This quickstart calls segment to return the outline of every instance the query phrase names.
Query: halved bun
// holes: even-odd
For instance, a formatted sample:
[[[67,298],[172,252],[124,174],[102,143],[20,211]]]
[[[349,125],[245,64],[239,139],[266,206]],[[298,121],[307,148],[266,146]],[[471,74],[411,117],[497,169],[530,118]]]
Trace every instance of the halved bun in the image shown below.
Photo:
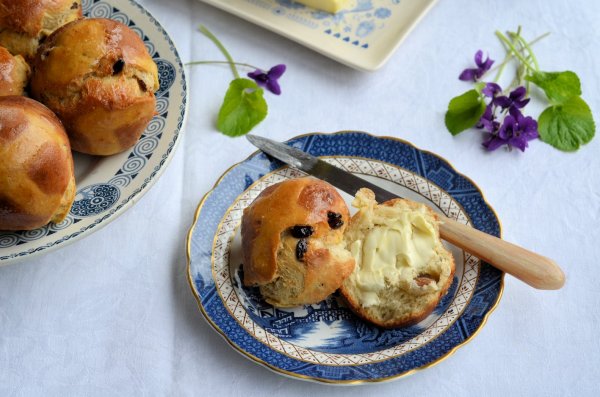
[[[422,320],[430,314],[450,287],[453,279],[455,266],[452,254],[445,248],[440,240],[437,215],[425,205],[402,199],[397,199],[378,205],[373,192],[367,189],[360,189],[353,203],[359,210],[352,218],[345,235],[347,246],[356,260],[355,269],[342,285],[341,292],[354,312],[364,319],[381,327],[390,328],[412,325]]]
[[[285,307],[319,302],[338,289],[344,280],[353,271],[354,261],[349,252],[344,249],[343,234],[349,219],[348,209],[343,199],[334,187],[323,181],[308,177],[283,181],[264,190],[244,212],[241,229],[244,261],[244,285],[258,285],[263,296],[268,302],[276,306]]]

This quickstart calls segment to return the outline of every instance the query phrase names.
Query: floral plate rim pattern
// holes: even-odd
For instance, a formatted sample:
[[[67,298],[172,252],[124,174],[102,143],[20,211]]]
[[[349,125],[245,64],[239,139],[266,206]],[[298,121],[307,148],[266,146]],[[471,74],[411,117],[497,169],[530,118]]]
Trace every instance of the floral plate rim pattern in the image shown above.
[[[394,356],[380,360],[341,363],[317,364],[288,355],[272,343],[268,343],[247,331],[256,328],[255,324],[245,328],[239,318],[232,321],[234,314],[229,303],[221,295],[219,276],[215,268],[218,255],[212,251],[219,242],[216,231],[222,236],[221,229],[226,216],[230,221],[233,206],[238,207],[240,200],[247,203],[250,190],[263,188],[255,186],[284,169],[291,169],[257,151],[241,162],[233,165],[218,179],[214,186],[200,201],[187,237],[188,282],[202,314],[212,327],[236,350],[248,358],[277,373],[297,378],[324,383],[343,384],[354,384],[378,382],[399,378],[432,366],[442,361],[473,338],[481,329],[500,301],[504,285],[504,274],[476,258],[478,267],[472,293],[456,320],[447,325],[440,334],[428,339],[414,350],[405,350]],[[502,228],[497,216],[472,180],[459,173],[445,160],[431,152],[420,150],[413,145],[398,138],[378,136],[356,131],[341,131],[333,134],[311,133],[292,138],[288,143],[318,156],[333,158],[361,157],[368,161],[386,163],[389,159],[378,158],[382,145],[393,151],[404,152],[416,166],[410,171],[435,186],[424,174],[435,166],[437,170],[453,172],[462,193],[476,200],[457,203],[463,211],[465,202],[469,208],[465,214],[478,228],[499,236]],[[349,142],[359,142],[375,147],[375,156],[362,156],[360,150],[344,149]],[[245,187],[240,185],[238,170],[242,170],[258,173],[245,177]],[[201,216],[205,232],[195,235]],[[206,214],[218,220],[218,225],[214,229],[212,221],[207,223]],[[454,290],[451,304],[463,296]],[[467,213],[483,207],[485,213]],[[388,163],[402,168],[395,160]],[[233,187],[235,193],[223,191]],[[231,329],[237,324],[242,331]],[[275,356],[279,354],[284,358],[283,362]],[[217,251],[229,250],[219,246]],[[465,267],[469,256],[465,256]],[[223,197],[215,192],[228,195]],[[231,230],[231,225],[223,227]],[[219,211],[225,207],[224,214]]]

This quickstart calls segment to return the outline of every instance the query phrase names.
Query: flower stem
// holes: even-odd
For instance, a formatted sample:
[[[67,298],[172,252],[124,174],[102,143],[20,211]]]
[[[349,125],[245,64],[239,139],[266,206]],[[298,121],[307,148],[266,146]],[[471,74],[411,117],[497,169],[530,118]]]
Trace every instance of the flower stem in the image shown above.
[[[227,60],[228,65],[229,64],[233,74],[236,79],[241,78],[236,68],[236,64],[233,59],[229,53],[222,44],[204,25],[200,25],[198,30],[213,42],[219,49]]]
[[[521,37],[522,26],[518,26],[517,32],[513,36],[510,31],[508,34],[512,41],[513,45],[518,46],[520,53],[525,59],[529,61],[530,57],[526,56],[525,52],[525,48],[520,40],[518,40],[518,37]],[[525,78],[526,70],[524,65],[520,64],[517,69],[516,78],[517,76],[517,80],[516,87],[523,85]],[[529,82],[526,82],[526,91],[529,92]]]
[[[540,40],[546,37],[551,33],[549,32],[546,33],[540,36],[530,43],[527,43],[524,39],[520,34],[517,34],[516,37],[524,48],[526,49],[534,64],[536,70],[539,70],[539,65],[537,60],[531,47],[531,45]]]
[[[232,63],[228,61],[226,61],[206,60],[208,61],[193,61],[186,63],[186,65],[193,66],[193,65],[212,64],[225,64],[229,65]],[[234,65],[239,66],[245,67],[253,69],[262,70],[262,69],[252,65],[246,63],[234,62],[233,63]]]
[[[502,62],[498,65],[490,70],[492,72],[497,70],[497,73],[494,79],[494,82],[498,82],[503,72],[506,65],[512,60],[513,56],[512,52],[508,52],[506,56]],[[528,43],[525,42],[523,43],[528,50],[530,54],[534,55],[533,54],[531,47],[549,35],[550,33],[548,32],[534,39]],[[537,69],[537,60],[534,56],[534,61]]]
[[[503,72],[505,67],[512,58],[513,57],[512,54],[508,53],[500,65],[499,64],[497,68],[491,69],[493,70],[497,69],[498,70],[494,79],[494,82],[497,83]]]
[[[532,66],[529,63],[525,58],[524,56],[519,53],[519,52],[510,40],[499,31],[495,31],[496,35],[505,45],[510,51],[508,52],[511,52],[521,61],[524,66],[531,70],[535,71],[536,69]]]

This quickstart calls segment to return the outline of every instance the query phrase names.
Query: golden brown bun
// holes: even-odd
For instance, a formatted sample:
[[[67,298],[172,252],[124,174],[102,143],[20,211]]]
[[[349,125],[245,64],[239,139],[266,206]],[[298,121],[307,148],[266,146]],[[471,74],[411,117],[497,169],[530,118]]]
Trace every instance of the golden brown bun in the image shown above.
[[[49,109],[34,100],[20,96],[0,97],[0,230],[29,230],[38,228],[50,222],[60,222],[65,218],[69,211],[75,195],[75,181],[73,169],[73,160],[67,135],[60,121]]]
[[[362,264],[357,262],[354,272],[345,281],[340,289],[350,308],[363,319],[383,328],[393,328],[413,325],[423,320],[433,311],[452,284],[455,268],[453,255],[443,245],[439,236],[439,220],[436,214],[428,207],[422,204],[402,199],[394,199],[380,205],[376,204],[374,193],[367,189],[360,189],[353,204],[360,209],[352,218],[345,236],[348,246],[358,240],[364,240],[366,234],[377,227],[389,227],[393,219],[403,212],[412,212],[421,214],[434,232],[434,244],[429,261],[412,269],[407,269],[405,264],[397,265],[398,272],[404,272],[408,277],[394,283],[390,282],[392,275],[386,273],[385,288],[377,292],[378,303],[367,306],[358,284],[356,274],[360,272]],[[417,233],[413,226],[412,233]]]
[[[147,51],[141,39],[128,27],[118,22],[107,19],[82,19],[67,24],[50,35],[40,48],[33,64],[33,74],[31,82],[31,94],[55,112],[64,124],[74,150],[95,155],[109,155],[121,152],[133,146],[138,140],[155,113],[155,92],[159,87],[157,67]]]
[[[30,74],[30,67],[21,55],[12,56],[5,47],[0,47],[0,96],[21,95],[25,95],[25,88],[27,85]]]
[[[30,61],[34,57],[41,42],[56,29],[67,23],[82,17],[81,0],[0,0],[0,45],[5,46],[12,54],[20,54]]]
[[[353,271],[354,263],[350,253],[343,248],[343,234],[349,219],[348,209],[343,199],[334,187],[323,181],[308,177],[288,180],[269,187],[262,192],[249,207],[244,210],[241,229],[244,264],[244,285],[258,285],[264,298],[273,305],[283,307],[316,303],[322,300],[339,288],[343,281]],[[311,226],[312,234],[305,239],[293,235],[292,230],[293,226]],[[298,245],[301,240],[307,242],[306,250],[302,258],[298,258],[297,253]]]

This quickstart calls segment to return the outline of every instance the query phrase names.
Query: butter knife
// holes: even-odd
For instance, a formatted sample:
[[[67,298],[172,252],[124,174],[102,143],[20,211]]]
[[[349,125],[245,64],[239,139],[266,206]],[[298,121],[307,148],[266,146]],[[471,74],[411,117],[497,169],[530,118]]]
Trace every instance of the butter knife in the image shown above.
[[[556,263],[548,258],[501,239],[460,223],[448,217],[440,216],[440,236],[450,243],[472,254],[503,271],[538,289],[559,289],[564,285],[565,279],[564,273]],[[325,181],[345,192],[354,195],[361,188],[368,188],[374,192],[378,203],[400,197],[362,178],[332,165],[318,158],[291,146],[262,137],[248,134],[247,139],[255,146],[272,157]]]

